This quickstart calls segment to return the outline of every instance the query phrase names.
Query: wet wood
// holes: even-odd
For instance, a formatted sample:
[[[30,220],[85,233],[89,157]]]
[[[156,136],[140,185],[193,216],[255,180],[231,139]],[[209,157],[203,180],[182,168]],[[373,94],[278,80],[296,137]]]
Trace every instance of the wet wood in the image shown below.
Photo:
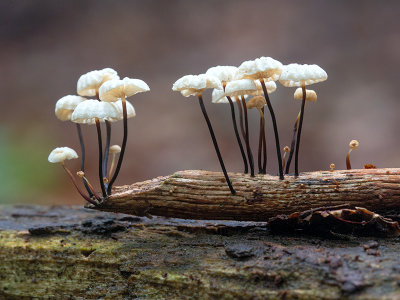
[[[376,239],[346,236],[338,236],[334,239],[299,236],[280,236],[270,234],[263,223],[227,221],[198,221],[156,217],[152,219],[96,211],[73,207],[50,207],[30,206],[0,207],[0,299],[400,299],[400,256],[399,239]]]
[[[392,211],[400,211],[400,169],[396,168],[370,169],[323,171],[304,173],[297,177],[287,175],[283,181],[276,176],[264,175],[252,176],[231,172],[229,175],[237,195],[231,195],[222,173],[196,170],[181,171],[169,176],[160,177],[126,186],[116,187],[112,195],[97,207],[89,206],[98,210],[125,213],[140,216],[160,216],[191,219],[200,219],[258,221],[266,221],[269,217],[321,207],[348,204],[352,207],[364,207],[373,211],[385,214]]]

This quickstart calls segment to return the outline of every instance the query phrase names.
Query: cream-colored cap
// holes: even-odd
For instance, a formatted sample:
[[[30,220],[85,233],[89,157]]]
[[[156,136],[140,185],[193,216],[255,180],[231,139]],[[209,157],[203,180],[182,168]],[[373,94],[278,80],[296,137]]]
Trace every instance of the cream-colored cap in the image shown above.
[[[226,95],[231,97],[235,96],[248,95],[253,93],[257,93],[257,87],[254,81],[255,80],[247,79],[240,79],[242,80],[237,80],[229,82],[227,84],[225,88],[225,93]]]
[[[315,91],[313,90],[306,89],[306,101],[315,102],[317,101],[317,95]],[[302,88],[297,88],[294,94],[294,99],[298,100],[302,100],[303,99],[303,95]]]
[[[82,75],[78,80],[77,85],[77,91],[78,95],[85,96],[95,96],[99,89],[102,84],[108,80],[119,79],[119,77],[116,71],[110,68],[106,68],[101,70],[95,70]]]
[[[218,78],[222,83],[226,83],[233,80],[238,70],[238,68],[234,66],[216,66],[208,69],[205,74],[213,76]]]
[[[283,66],[282,73],[279,80],[281,84],[287,87],[293,87],[297,86],[300,87],[304,84],[305,85],[310,85],[318,82],[325,81],[328,77],[326,72],[322,68],[317,65],[298,64],[294,63],[296,64],[291,64]]]
[[[48,161],[51,163],[60,163],[66,160],[69,160],[78,158],[76,151],[68,147],[58,147],[51,151],[50,155],[48,157]]]
[[[55,113],[56,117],[62,121],[67,121],[71,119],[71,116],[73,112],[77,105],[86,100],[86,98],[80,96],[72,95],[68,95],[61,98],[56,102],[55,109]]]
[[[71,121],[76,123],[87,124],[91,125],[96,123],[96,117],[100,122],[104,122],[106,120],[112,122],[118,121],[123,119],[122,104],[121,100],[114,102],[106,102],[94,100],[86,100],[77,106],[71,117]],[[133,106],[126,100],[128,118],[135,116],[135,112]]]
[[[141,92],[146,92],[150,90],[149,86],[142,80],[138,79],[133,79],[126,77],[122,80],[116,79],[104,82],[99,89],[99,98],[103,101],[110,102],[114,102],[124,97],[128,97]]]
[[[181,92],[182,95],[186,97],[199,95],[204,90],[209,88],[213,88],[221,90],[223,89],[221,81],[217,77],[209,75],[203,74],[198,75],[187,75],[182,77],[176,81],[173,85],[172,90]]]
[[[356,140],[351,140],[351,142],[349,144],[350,149],[354,150],[358,148],[359,146],[359,142]]]
[[[118,145],[114,145],[109,148],[109,153],[112,154],[120,153],[121,151],[121,147]]]
[[[266,101],[265,97],[261,96],[256,96],[252,98],[246,103],[247,109],[258,108],[256,109],[261,109],[266,105]]]
[[[237,72],[236,79],[251,79],[255,80],[259,79],[263,79],[266,81],[274,81],[278,80],[282,71],[282,63],[270,57],[261,57],[256,59],[243,62],[239,67]]]

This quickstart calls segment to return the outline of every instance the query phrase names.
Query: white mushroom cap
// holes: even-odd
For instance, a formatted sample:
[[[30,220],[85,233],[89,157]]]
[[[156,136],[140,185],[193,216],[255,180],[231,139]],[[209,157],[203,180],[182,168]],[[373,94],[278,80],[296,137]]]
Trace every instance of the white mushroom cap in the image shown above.
[[[146,92],[150,90],[149,86],[142,80],[138,79],[133,79],[126,77],[122,80],[116,79],[107,81],[100,86],[99,91],[99,98],[103,101],[109,102],[113,102],[123,98],[128,97],[141,92]]]
[[[114,102],[105,102],[94,100],[86,100],[77,106],[71,117],[71,121],[78,123],[87,124],[91,125],[96,123],[96,117],[100,122],[104,122],[106,120],[112,122],[118,121],[123,119],[122,106],[122,102],[121,100]],[[132,105],[126,100],[128,118],[135,116],[135,111]]]
[[[351,142],[349,144],[350,149],[354,150],[358,148],[359,146],[359,142],[356,140],[351,140]]]
[[[270,94],[276,91],[277,87],[276,83],[273,81],[266,81],[268,82],[264,82],[267,90],[268,94]],[[263,92],[262,86],[260,82],[258,80],[254,82],[257,88],[257,92],[250,93],[249,95],[261,95]]]
[[[281,84],[287,87],[292,87],[296,86],[309,85],[323,81],[325,81],[328,77],[326,72],[322,68],[317,65],[312,65],[302,64],[304,65],[296,64],[290,64],[283,67],[282,73],[279,80]]]
[[[306,101],[315,102],[317,101],[317,95],[315,91],[313,90],[306,89]],[[294,99],[298,100],[302,100],[303,99],[303,95],[302,88],[297,88],[294,94]]]
[[[235,79],[263,79],[266,81],[274,81],[278,80],[281,74],[282,70],[282,63],[270,57],[261,57],[254,60],[245,61],[239,66],[237,74]]]
[[[50,156],[49,154],[48,161],[51,163],[61,163],[66,160],[69,160],[78,158],[78,156],[76,152],[72,149],[68,147],[58,147],[51,151]]]
[[[114,145],[109,148],[109,153],[112,154],[120,153],[121,151],[121,147],[118,145]]]
[[[66,121],[71,119],[71,116],[73,112],[77,105],[86,100],[87,99],[80,96],[72,95],[68,95],[61,98],[56,102],[55,111],[55,116],[62,121]]]
[[[225,94],[230,97],[237,96],[252,94],[257,92],[257,87],[254,81],[249,79],[241,79],[243,80],[238,80],[232,81],[228,83],[227,84],[225,88]]]
[[[222,83],[226,83],[233,80],[238,70],[238,68],[234,66],[216,66],[208,69],[205,74],[217,77]]]
[[[79,77],[77,84],[77,91],[78,95],[85,96],[95,96],[98,91],[100,86],[106,81],[116,79],[120,79],[116,71],[110,68],[106,68],[104,69],[91,71]]]
[[[182,95],[186,97],[191,96],[195,96],[199,94],[204,90],[210,88],[215,88],[221,90],[223,89],[221,81],[217,77],[209,75],[203,74],[198,75],[187,75],[182,77],[176,81],[173,85],[172,90],[181,92]]]
[[[226,95],[224,91],[224,90],[213,89],[212,96],[212,103],[229,103],[228,98],[227,100]]]

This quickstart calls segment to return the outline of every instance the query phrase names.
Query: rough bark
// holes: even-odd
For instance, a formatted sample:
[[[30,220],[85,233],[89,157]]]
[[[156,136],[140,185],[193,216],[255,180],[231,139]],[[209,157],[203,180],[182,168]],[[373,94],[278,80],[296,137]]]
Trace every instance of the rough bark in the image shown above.
[[[150,219],[65,207],[28,207],[0,207],[0,299],[162,299],[400,299],[400,256],[399,239],[379,239],[355,238],[343,236],[337,240],[292,236],[273,236],[266,230],[265,223],[225,221],[201,221],[159,218]]]
[[[270,217],[320,207],[347,204],[354,207],[359,206],[385,214],[391,211],[400,211],[400,169],[369,169],[326,171],[303,173],[298,176],[286,176],[284,180],[279,180],[278,176],[262,175],[252,176],[231,172],[229,176],[236,191],[236,195],[231,195],[225,181],[222,173],[216,172],[194,170],[178,172],[172,175],[161,177],[127,186],[116,187],[112,195],[96,207],[89,206],[99,210],[124,213],[140,216],[152,215],[178,218],[197,219],[256,221],[265,221]]]

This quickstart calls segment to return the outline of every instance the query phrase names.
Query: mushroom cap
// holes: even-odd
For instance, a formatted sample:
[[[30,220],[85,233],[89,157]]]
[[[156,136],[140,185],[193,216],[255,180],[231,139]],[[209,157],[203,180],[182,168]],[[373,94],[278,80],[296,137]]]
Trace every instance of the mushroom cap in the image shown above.
[[[309,85],[319,82],[324,81],[328,78],[327,74],[322,68],[317,65],[313,64],[314,65],[302,64],[304,65],[294,63],[289,65],[283,66],[282,73],[279,80],[281,84],[287,87],[292,87],[296,86]]]
[[[121,151],[121,147],[118,145],[114,145],[109,148],[109,153],[112,154],[120,153]]]
[[[208,69],[205,74],[213,76],[218,78],[222,83],[226,83],[232,80],[234,80],[234,78],[237,72],[238,68],[234,66],[216,66]]]
[[[78,95],[85,96],[95,96],[98,91],[99,87],[106,81],[116,79],[120,79],[116,71],[110,68],[106,68],[101,70],[94,70],[80,76],[77,83],[77,91]]]
[[[227,84],[225,88],[225,92],[226,96],[230,96],[231,97],[235,96],[248,95],[253,93],[257,93],[257,87],[254,81],[249,79],[240,79],[242,80],[237,80],[229,82]]]
[[[213,89],[212,96],[212,103],[229,103],[229,101],[226,97],[225,91],[223,90]]]
[[[317,101],[317,95],[315,91],[313,90],[306,89],[306,101],[315,102]],[[294,95],[294,99],[298,100],[302,100],[303,99],[303,95],[302,88],[297,88],[295,91]]]
[[[86,98],[80,96],[72,95],[68,95],[61,98],[56,102],[55,109],[55,113],[56,117],[62,121],[67,121],[71,119],[71,116],[73,112],[77,105],[86,100]]]
[[[100,122],[104,122],[106,120],[112,122],[118,121],[123,119],[122,101],[120,100],[113,102],[105,102],[94,100],[86,100],[77,106],[73,113],[70,120],[76,123],[87,124],[91,125],[95,124],[96,118],[98,118]],[[135,111],[132,105],[126,100],[127,112],[127,117],[129,118],[135,116]]]
[[[260,109],[264,107],[267,104],[266,101],[265,97],[261,96],[256,96],[252,98],[246,103],[247,109],[250,109],[255,108]]]
[[[356,140],[351,140],[351,142],[349,144],[350,149],[354,150],[358,148],[359,146],[359,142]]]
[[[283,67],[282,63],[270,57],[261,57],[254,60],[245,61],[239,66],[238,71],[236,75],[236,79],[251,79],[255,80],[258,79],[263,79],[266,81],[274,81],[278,80],[282,72],[282,67]]]
[[[203,74],[198,75],[187,75],[182,77],[176,81],[173,85],[172,90],[181,92],[182,95],[186,97],[199,95],[204,90],[208,88],[213,88],[221,90],[223,89],[221,81],[217,77],[209,75]]]
[[[124,97],[128,97],[141,92],[146,92],[150,90],[149,86],[142,80],[138,79],[133,79],[126,77],[122,80],[116,79],[107,81],[102,84],[99,89],[99,98],[103,101],[110,102],[114,102]]]
[[[283,149],[285,153],[286,151],[286,153],[290,152],[290,147],[289,146],[285,146]]]
[[[276,83],[273,81],[268,81],[263,83],[265,84],[268,94],[270,94],[276,91],[277,87]],[[263,89],[261,84],[258,80],[254,82],[257,88],[257,92],[249,94],[252,95],[260,95],[263,93]]]
[[[78,158],[76,151],[68,147],[58,147],[51,151],[51,152],[48,157],[48,161],[51,163],[60,163],[66,160],[69,160]]]

